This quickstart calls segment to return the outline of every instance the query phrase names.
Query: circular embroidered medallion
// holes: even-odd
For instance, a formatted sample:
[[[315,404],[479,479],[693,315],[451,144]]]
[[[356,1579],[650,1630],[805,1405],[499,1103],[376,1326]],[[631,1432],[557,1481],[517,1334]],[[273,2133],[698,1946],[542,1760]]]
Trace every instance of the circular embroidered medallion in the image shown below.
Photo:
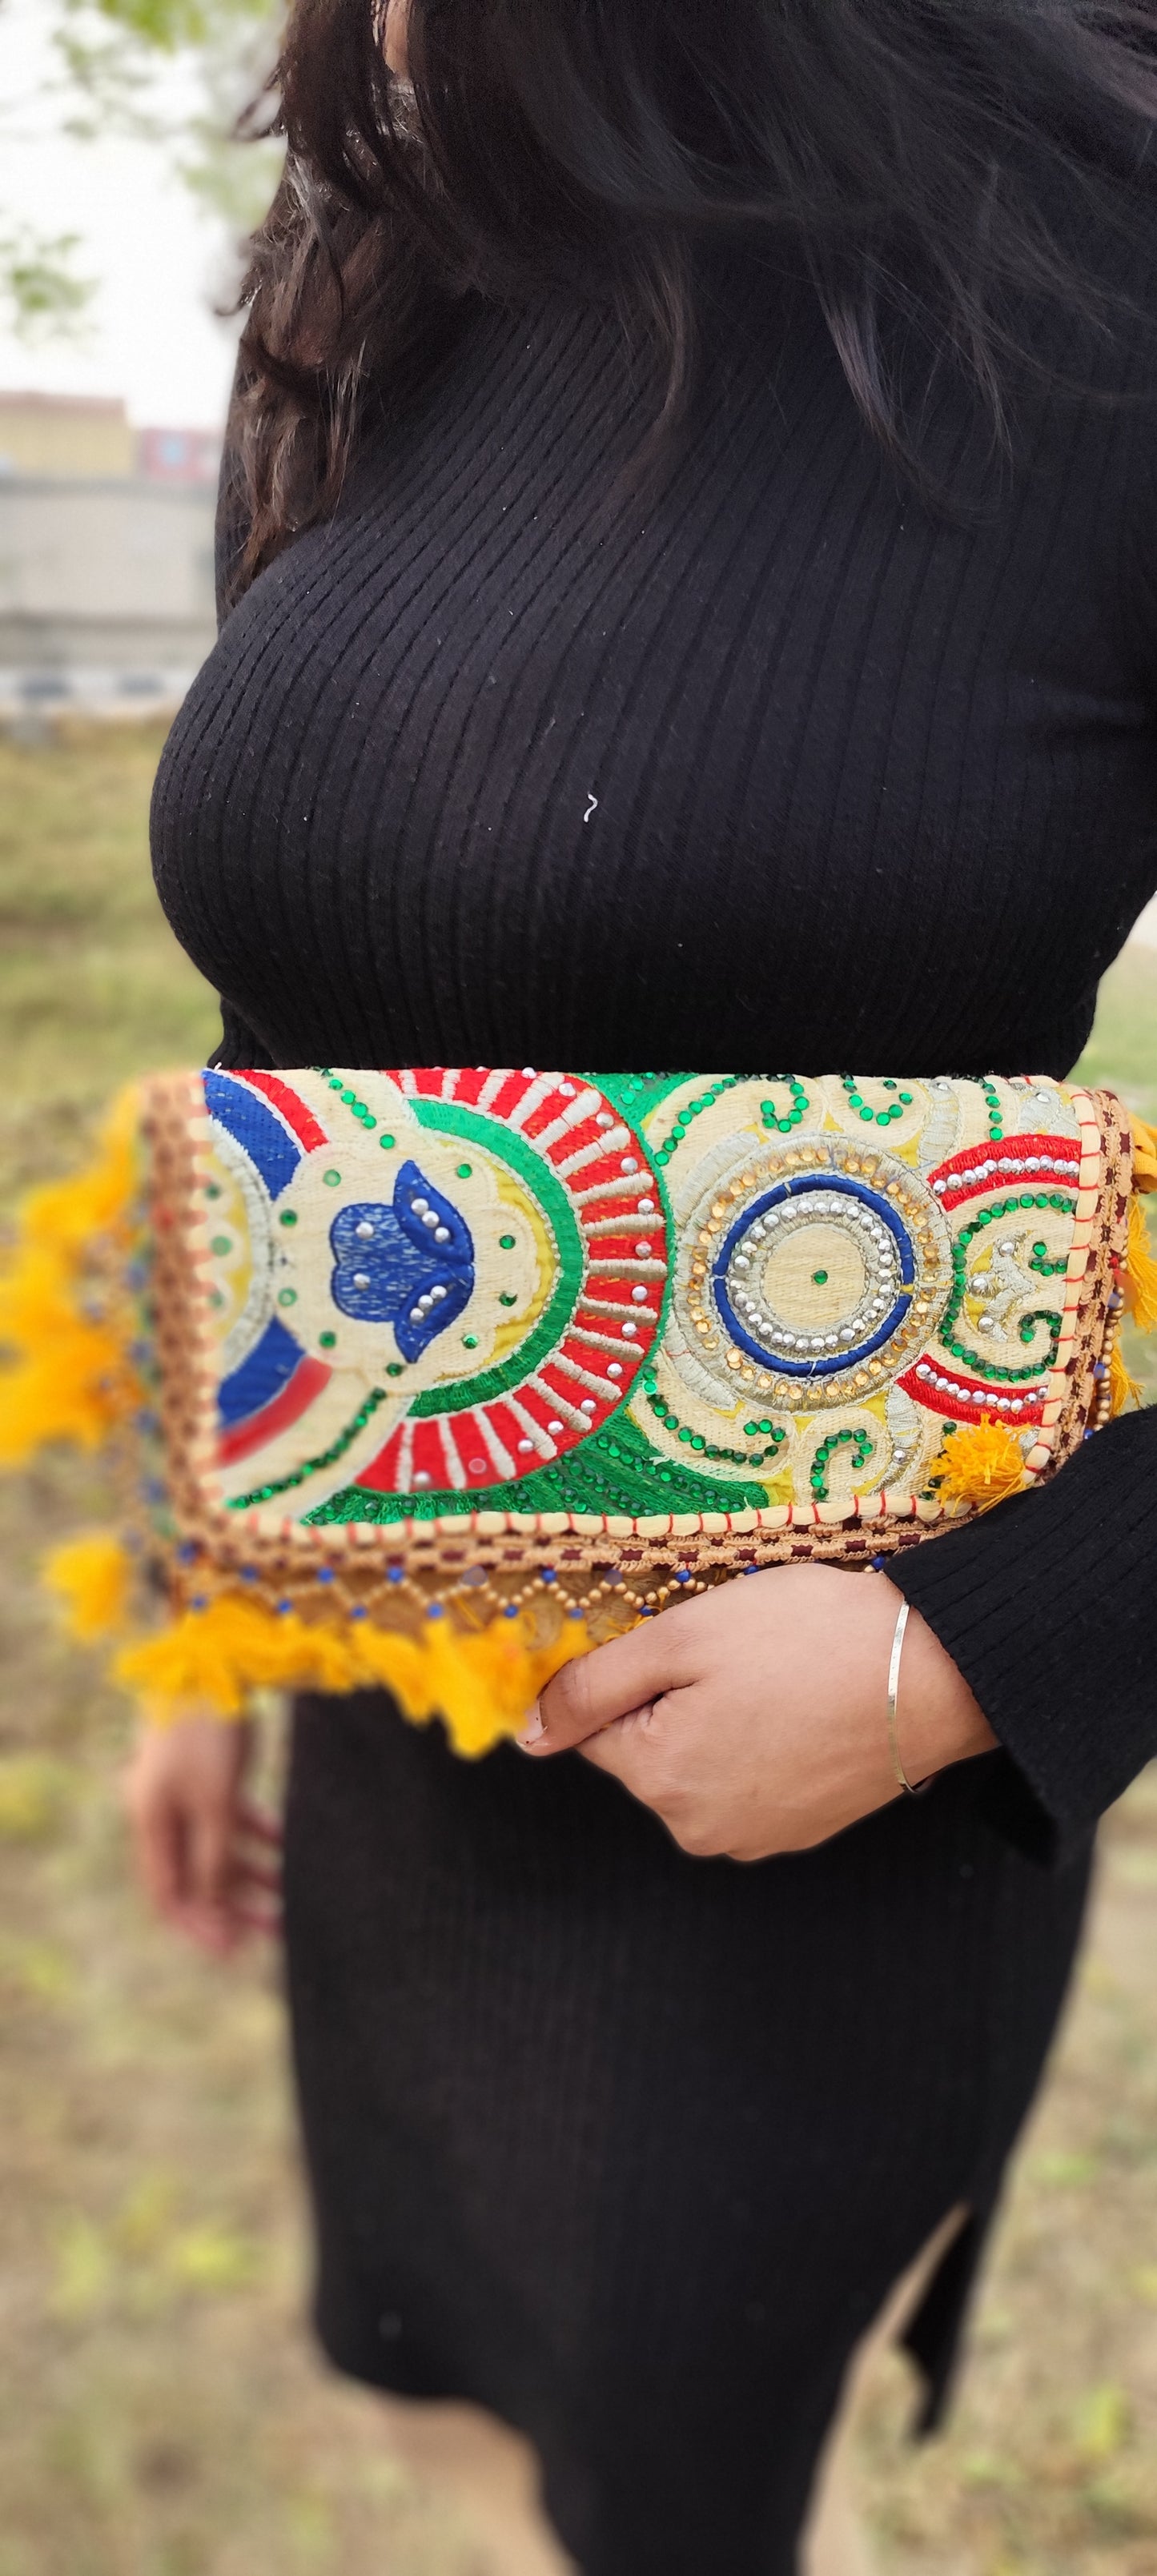
[[[685,1344],[691,1384],[734,1402],[745,1384],[787,1411],[843,1405],[889,1386],[930,1336],[947,1302],[952,1278],[950,1245],[942,1211],[927,1185],[909,1165],[881,1149],[865,1150],[844,1135],[805,1135],[789,1149],[770,1149],[711,1179],[685,1229],[678,1304],[687,1325]],[[667,1352],[679,1366],[679,1338],[668,1335]]]

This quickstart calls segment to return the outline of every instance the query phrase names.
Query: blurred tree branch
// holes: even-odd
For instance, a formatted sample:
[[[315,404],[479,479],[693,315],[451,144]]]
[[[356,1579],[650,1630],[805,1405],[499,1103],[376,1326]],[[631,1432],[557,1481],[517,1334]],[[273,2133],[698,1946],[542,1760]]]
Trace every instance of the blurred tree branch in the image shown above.
[[[33,103],[39,123],[47,120],[82,144],[117,131],[156,145],[197,198],[236,240],[252,230],[263,214],[276,186],[282,147],[270,137],[240,140],[237,120],[264,89],[276,51],[280,12],[276,0],[43,0],[50,15],[51,73]],[[76,271],[77,236],[44,234],[11,216],[0,199],[0,305],[17,333],[33,338],[77,330],[97,284]],[[11,127],[12,101],[0,114]]]

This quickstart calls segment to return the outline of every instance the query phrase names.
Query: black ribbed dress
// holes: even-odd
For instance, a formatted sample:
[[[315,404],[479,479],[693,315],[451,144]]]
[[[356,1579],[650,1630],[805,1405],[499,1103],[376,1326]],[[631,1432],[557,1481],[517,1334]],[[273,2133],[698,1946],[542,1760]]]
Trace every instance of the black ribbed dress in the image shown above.
[[[966,395],[946,374],[926,410],[925,455],[975,508],[937,515],[892,478],[859,420],[810,289],[739,263],[717,283],[699,402],[658,483],[629,471],[647,410],[610,317],[553,300],[518,313],[469,304],[445,367],[404,421],[372,432],[333,521],[301,536],[234,609],[170,736],[154,800],[156,878],[179,937],[225,998],[225,1064],[516,1063],[567,1067],[1065,1073],[1089,1031],[1098,979],[1157,880],[1157,536],[1151,415],[1096,415],[1025,389],[1016,472],[986,486]],[[744,1868],[682,1856],[654,1818],[576,1756],[530,1765],[512,1748],[468,1766],[374,1695],[298,1708],[288,1810],[288,1948],[295,2049],[320,2248],[319,2330],[338,2366],[389,2388],[478,2399],[533,2434],[557,2527],[587,2576],[787,2576],[818,2446],[850,2348],[899,2271],[954,2203],[976,2212],[912,2334],[936,2399],[978,2244],[1055,2022],[1081,1921],[1094,1820],[1157,1745],[1151,1617],[1157,1568],[1157,1415],[1123,1420],[1088,1445],[1052,1487],[902,1557],[894,1575],[955,1656],[1004,1746],[812,1853]]]

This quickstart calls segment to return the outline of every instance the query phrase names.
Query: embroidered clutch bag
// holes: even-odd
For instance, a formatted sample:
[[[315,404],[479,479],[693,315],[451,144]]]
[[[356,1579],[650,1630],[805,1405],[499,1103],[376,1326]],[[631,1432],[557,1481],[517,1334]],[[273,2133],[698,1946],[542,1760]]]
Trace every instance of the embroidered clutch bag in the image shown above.
[[[1114,1335],[1122,1304],[1153,1296],[1132,1189],[1153,1158],[1115,1098],[1046,1081],[578,1074],[487,1068],[357,1072],[322,1069],[166,1074],[140,1086],[121,1209],[77,1258],[91,1328],[116,1346],[109,1427],[133,1415],[119,1439],[136,1565],[160,1569],[171,1620],[122,1654],[121,1670],[158,1703],[206,1695],[228,1710],[264,1680],[339,1689],[386,1679],[414,1716],[440,1708],[471,1751],[517,1723],[537,1686],[565,1658],[706,1584],[797,1556],[866,1565],[1053,1474],[1123,1393]],[[79,1597],[99,1561],[84,1541],[57,1577]]]

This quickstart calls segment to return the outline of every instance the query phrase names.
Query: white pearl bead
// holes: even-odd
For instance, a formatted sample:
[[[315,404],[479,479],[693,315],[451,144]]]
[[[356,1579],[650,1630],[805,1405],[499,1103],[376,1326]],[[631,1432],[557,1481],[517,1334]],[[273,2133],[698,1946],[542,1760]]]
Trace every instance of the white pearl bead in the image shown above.
[[[637,1335],[637,1325],[633,1322],[627,1322],[622,1325],[621,1330],[622,1337],[630,1339]]]
[[[615,1379],[621,1379],[623,1375],[623,1369],[622,1365],[616,1361],[609,1364],[607,1373],[610,1378]]]
[[[641,1285],[636,1285],[632,1290],[632,1301],[638,1304],[645,1304],[647,1300],[647,1289]]]
[[[524,1438],[518,1442],[517,1446],[519,1454],[533,1454],[534,1445],[530,1439]]]
[[[355,1230],[358,1238],[364,1240],[368,1240],[373,1238],[375,1231],[374,1225],[369,1221],[364,1219],[358,1223]]]
[[[363,1291],[369,1288],[370,1284],[369,1275],[362,1271],[355,1273],[353,1283],[356,1289]]]
[[[594,1398],[588,1397],[581,1400],[580,1409],[584,1414],[592,1414],[597,1410]]]

